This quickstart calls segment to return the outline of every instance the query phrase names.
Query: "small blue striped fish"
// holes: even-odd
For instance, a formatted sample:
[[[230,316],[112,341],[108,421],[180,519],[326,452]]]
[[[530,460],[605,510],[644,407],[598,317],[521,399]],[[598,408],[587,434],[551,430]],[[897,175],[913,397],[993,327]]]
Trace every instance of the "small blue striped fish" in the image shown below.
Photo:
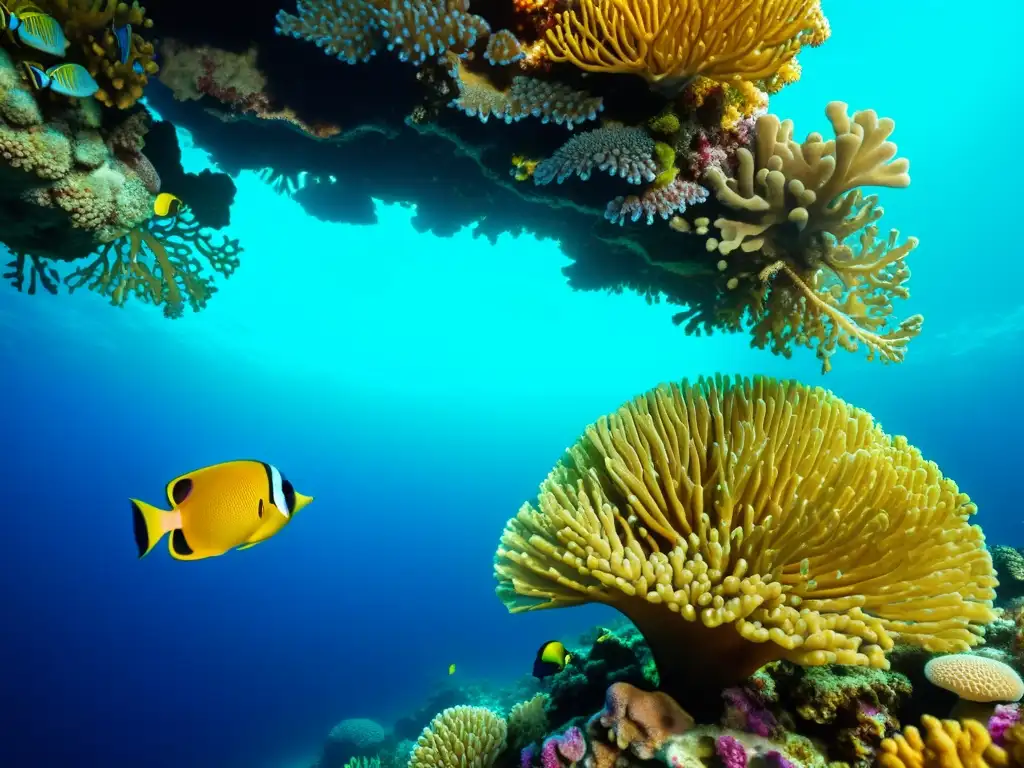
[[[56,93],[75,98],[85,98],[93,95],[99,90],[98,85],[94,79],[84,67],[75,63],[63,63],[44,70],[41,65],[30,62],[21,62],[32,84],[36,89],[43,90],[48,89]]]
[[[34,9],[25,10],[15,15],[0,1],[0,27],[20,42],[35,49],[54,56],[63,56],[69,44],[60,25],[53,17]]]

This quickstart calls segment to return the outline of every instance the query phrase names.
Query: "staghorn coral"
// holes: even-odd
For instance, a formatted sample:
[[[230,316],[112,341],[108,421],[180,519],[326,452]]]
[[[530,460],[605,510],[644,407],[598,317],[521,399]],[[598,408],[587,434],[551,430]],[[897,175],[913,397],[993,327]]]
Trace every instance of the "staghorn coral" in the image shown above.
[[[748,323],[753,336],[752,345],[789,358],[795,345],[814,350],[826,373],[837,348],[855,352],[863,343],[870,359],[902,362],[908,342],[920,332],[923,319],[917,314],[894,325],[892,299],[910,296],[906,283],[911,275],[903,260],[918,245],[915,237],[900,243],[896,229],[883,240],[875,223],[884,215],[876,196],[863,196],[860,186],[905,187],[910,184],[908,160],[895,158],[896,146],[888,141],[895,124],[869,110],[849,115],[847,105],[832,101],[825,110],[837,138],[828,142],[814,132],[801,144],[793,140],[793,124],[768,114],[757,120],[755,150],[737,149],[738,169],[735,178],[728,178],[720,168],[710,167],[704,178],[719,202],[735,213],[713,221],[720,234],[707,240],[707,248],[723,257],[723,281],[734,296],[731,308],[712,318],[700,312],[677,315],[690,333],[722,326],[736,331]]]
[[[701,75],[718,80],[760,80],[774,76],[805,44],[820,41],[824,20],[818,0],[756,0],[740,4],[727,0],[607,0],[580,0],[577,7],[555,14],[555,23],[546,36],[547,53],[552,61],[569,62],[589,72],[636,74],[670,92],[680,89],[694,76]]]
[[[54,17],[63,27],[70,45],[69,58],[80,60],[97,82],[99,90],[94,97],[105,106],[126,109],[132,107],[142,96],[149,79],[160,70],[154,59],[154,45],[142,37],[140,31],[152,29],[153,24],[137,1],[129,3],[111,0],[26,0],[23,4],[31,5]],[[121,62],[118,45],[111,28],[130,25],[132,30],[129,56],[125,62]]]
[[[914,726],[907,727],[902,734],[898,734],[883,741],[878,761],[879,768],[982,768],[1008,765],[1007,752],[993,744],[985,726],[974,720],[941,720],[925,714],[921,719],[924,735]]]
[[[644,635],[654,654],[664,690],[696,696],[700,688],[733,683],[772,659],[787,658],[801,665],[845,664],[887,668],[886,653],[897,639],[935,651],[961,651],[981,643],[982,625],[992,620],[995,579],[981,529],[968,523],[977,508],[904,438],[887,436],[868,415],[821,389],[771,379],[715,378],[656,387],[588,427],[542,483],[536,504],[526,503],[506,525],[494,562],[499,596],[512,613],[601,601],[624,613]]]
[[[506,745],[507,728],[504,719],[483,707],[457,706],[446,709],[437,715],[419,736],[407,768],[489,768]]]
[[[186,303],[196,312],[204,308],[217,287],[211,278],[203,274],[203,263],[193,253],[198,253],[214,271],[229,278],[239,265],[238,255],[241,251],[238,241],[225,237],[222,243],[214,245],[211,237],[185,208],[175,218],[151,220],[148,225],[135,228],[125,236],[100,248],[89,262],[68,275],[65,281],[72,293],[82,286],[110,299],[112,306],[124,306],[131,296],[145,303],[163,307],[164,316],[170,318],[182,317]]]

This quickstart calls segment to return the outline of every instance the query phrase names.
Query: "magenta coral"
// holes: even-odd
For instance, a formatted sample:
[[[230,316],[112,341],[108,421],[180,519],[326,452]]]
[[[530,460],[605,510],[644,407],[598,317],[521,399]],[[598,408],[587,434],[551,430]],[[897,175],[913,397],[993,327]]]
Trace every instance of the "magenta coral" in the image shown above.
[[[716,753],[722,761],[724,768],[746,768],[748,760],[746,751],[743,745],[733,736],[727,735],[720,735],[716,740],[715,745]]]
[[[1006,705],[997,705],[994,713],[989,720],[987,725],[989,733],[992,738],[993,742],[1000,746],[1004,746],[1004,737],[1007,730],[1011,727],[1019,722],[1021,718],[1019,705],[1015,704],[1008,704]]]
[[[723,725],[764,737],[770,737],[779,731],[779,724],[772,712],[755,700],[744,689],[737,687],[725,689],[722,694],[726,704],[726,710],[723,720]]]
[[[621,226],[628,220],[634,222],[638,221],[641,217],[646,217],[646,224],[653,224],[656,216],[666,221],[673,215],[683,213],[690,206],[707,201],[709,191],[696,183],[676,178],[667,185],[650,187],[640,195],[620,196],[609,202],[605,212],[606,219]]]
[[[637,127],[606,126],[577,135],[561,146],[553,155],[542,162],[536,168],[533,177],[536,185],[545,185],[553,181],[560,184],[574,174],[585,180],[589,179],[595,169],[617,176],[632,184],[655,181],[658,170],[654,155],[655,143],[645,131]]]
[[[536,748],[534,744],[530,744],[522,749],[520,755],[520,768],[531,768],[536,752]]]
[[[541,749],[541,762],[542,768],[562,768],[566,762],[570,765],[580,762],[584,757],[586,750],[586,745],[583,734],[580,728],[573,726],[561,734],[552,736],[545,740]],[[531,762],[533,756],[531,752],[530,758]]]
[[[764,755],[765,760],[770,767],[771,768],[795,768],[794,764],[780,752],[777,750],[771,750]]]

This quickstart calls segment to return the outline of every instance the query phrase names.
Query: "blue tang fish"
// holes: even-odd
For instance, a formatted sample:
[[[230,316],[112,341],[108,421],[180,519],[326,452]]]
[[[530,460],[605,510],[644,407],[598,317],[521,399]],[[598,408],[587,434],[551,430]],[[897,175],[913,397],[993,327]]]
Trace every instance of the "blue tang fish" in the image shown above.
[[[44,90],[48,89],[56,93],[75,98],[86,98],[95,94],[99,89],[98,85],[94,79],[84,67],[75,63],[63,63],[44,70],[41,65],[31,62],[21,62],[33,87],[39,90]]]
[[[0,27],[13,39],[35,49],[48,54],[63,57],[69,44],[60,25],[53,17],[31,8],[16,14],[9,10],[4,3],[0,1]]]

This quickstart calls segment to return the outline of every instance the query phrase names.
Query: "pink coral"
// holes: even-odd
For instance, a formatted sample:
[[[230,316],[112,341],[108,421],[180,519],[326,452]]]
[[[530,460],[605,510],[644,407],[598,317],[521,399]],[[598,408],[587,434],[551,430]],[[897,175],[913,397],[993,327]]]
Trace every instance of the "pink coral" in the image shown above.
[[[1019,705],[1015,704],[1008,704],[1006,705],[996,705],[994,713],[989,720],[987,725],[989,733],[994,743],[1003,747],[1005,733],[1011,727],[1019,722],[1021,718]]]
[[[541,751],[541,762],[542,768],[563,768],[564,763],[571,765],[582,760],[586,751],[586,745],[582,731],[578,727],[573,726],[561,734],[550,737],[544,741]],[[521,755],[521,759],[525,759],[525,756]],[[530,757],[532,761],[532,752]]]
[[[635,222],[644,217],[648,225],[654,224],[656,215],[667,221],[672,215],[684,213],[689,206],[705,202],[709,194],[707,189],[693,182],[677,178],[665,186],[650,186],[641,195],[619,196],[608,203],[605,213],[605,218],[614,224],[624,225],[627,220]]]
[[[671,696],[659,691],[645,692],[627,683],[615,683],[607,689],[605,709],[595,716],[599,723],[612,734],[614,742],[620,745],[626,744],[633,755],[643,760],[653,759],[669,736],[683,734],[694,726],[694,720]]]
[[[715,743],[715,749],[725,768],[746,768],[748,760],[746,751],[743,745],[733,736],[726,734],[718,737]]]

